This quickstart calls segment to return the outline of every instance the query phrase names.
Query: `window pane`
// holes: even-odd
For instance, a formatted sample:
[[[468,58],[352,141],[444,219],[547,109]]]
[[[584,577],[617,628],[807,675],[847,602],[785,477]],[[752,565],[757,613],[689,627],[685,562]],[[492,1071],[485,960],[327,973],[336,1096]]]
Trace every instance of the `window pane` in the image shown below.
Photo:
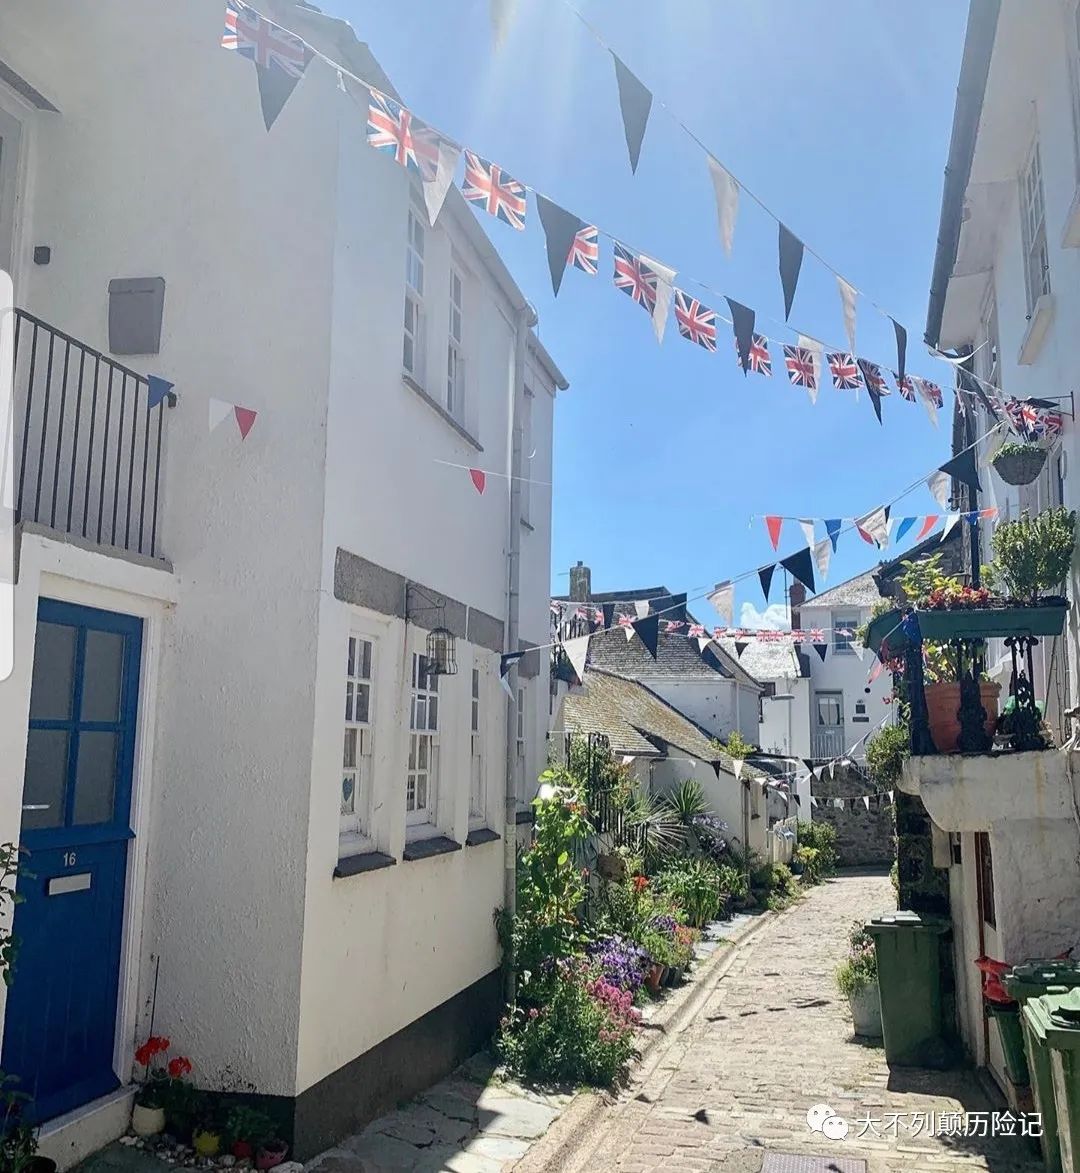
[[[413,812],[416,808],[416,780],[415,775],[410,774],[407,781],[406,807],[408,812]]]
[[[416,779],[416,802],[415,809],[420,810],[426,810],[428,806],[428,787],[426,775],[418,775]]]
[[[355,715],[354,719],[359,723],[367,723],[369,719],[370,695],[370,685],[357,683],[356,687],[355,700]]]
[[[112,822],[117,766],[118,733],[113,732],[85,732],[80,733],[76,774],[73,822],[80,825]]]
[[[351,677],[356,675],[355,669],[356,657],[356,646],[357,642],[355,638],[350,637],[348,641],[347,672],[347,676]]]
[[[351,774],[343,774],[342,780],[341,803],[341,814],[345,816],[355,813],[355,795],[356,783],[355,776]]]
[[[76,628],[43,622],[37,625],[30,712],[31,719],[66,719],[71,716],[76,637]]]
[[[86,631],[81,713],[82,721],[114,721],[119,718],[122,692],[122,677],[125,642],[123,635],[113,632],[90,630]]]
[[[23,809],[22,826],[24,830],[63,826],[67,779],[69,734],[63,730],[45,730],[30,728],[28,735],[27,755],[23,799],[24,808],[41,807],[45,809]]]
[[[356,767],[356,758],[357,730],[354,728],[345,729],[344,738],[343,767],[347,769],[352,769]]]
[[[430,696],[428,703],[428,723],[426,728],[434,733],[438,728],[438,697],[434,694]]]
[[[353,721],[353,714],[354,686],[352,681],[348,681],[346,685],[345,716],[345,721]]]
[[[372,646],[371,642],[364,640],[361,644],[362,655],[360,669],[358,673],[363,679],[370,680],[371,676],[372,654]]]

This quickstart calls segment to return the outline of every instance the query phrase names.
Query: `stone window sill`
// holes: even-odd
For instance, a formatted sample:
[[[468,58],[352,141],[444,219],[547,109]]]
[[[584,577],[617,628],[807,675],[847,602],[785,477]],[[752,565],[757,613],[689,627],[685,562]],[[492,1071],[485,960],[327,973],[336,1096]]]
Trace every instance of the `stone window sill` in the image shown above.
[[[395,866],[397,862],[392,856],[377,851],[373,851],[344,857],[339,860],[333,872],[333,879],[340,879],[368,872]]]
[[[462,438],[478,452],[484,452],[483,447],[477,439],[443,407],[413,378],[407,372],[403,372],[403,383],[412,391],[449,425]]]
[[[1054,294],[1041,294],[1030,316],[1028,326],[1019,352],[1018,365],[1031,365],[1036,362],[1049,329],[1054,315]]]
[[[484,827],[475,829],[470,831],[465,842],[466,847],[473,847],[482,845],[488,843],[499,841],[501,837],[497,832],[489,828]]]
[[[444,836],[433,836],[433,837],[415,840],[405,845],[402,855],[404,861],[411,862],[462,850],[462,845],[458,842]]]

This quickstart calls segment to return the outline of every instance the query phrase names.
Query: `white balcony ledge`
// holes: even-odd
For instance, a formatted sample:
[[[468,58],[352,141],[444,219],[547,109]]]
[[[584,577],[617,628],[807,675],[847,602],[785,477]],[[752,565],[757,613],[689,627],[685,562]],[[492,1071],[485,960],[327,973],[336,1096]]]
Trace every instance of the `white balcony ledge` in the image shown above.
[[[944,832],[989,831],[1001,824],[1033,820],[1075,820],[1080,806],[1080,754],[1059,750],[975,755],[958,754],[911,757],[906,763],[899,785],[902,792],[919,796],[934,823]]]

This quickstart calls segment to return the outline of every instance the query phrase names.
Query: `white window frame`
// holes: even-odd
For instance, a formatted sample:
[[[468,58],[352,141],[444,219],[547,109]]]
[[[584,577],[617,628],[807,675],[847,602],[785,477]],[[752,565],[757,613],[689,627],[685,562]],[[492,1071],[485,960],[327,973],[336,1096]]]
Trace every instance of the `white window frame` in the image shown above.
[[[519,758],[524,758],[527,726],[526,719],[527,686],[522,682],[518,688],[517,710],[516,717],[516,739],[517,751]]]
[[[339,858],[371,848],[373,841],[371,825],[372,800],[374,721],[378,651],[378,639],[369,632],[352,627],[347,635],[345,686],[345,705],[341,772],[339,778]],[[360,693],[366,689],[367,701],[362,718],[357,704]],[[347,780],[353,784],[351,803],[347,809],[344,793]]]
[[[978,364],[978,372],[981,378],[995,387],[1001,388],[1000,335],[998,309],[995,283],[992,278],[982,307],[980,327],[983,343]]]
[[[860,620],[857,612],[837,612],[832,614],[832,654],[855,655],[853,645],[856,635],[844,636],[839,635],[839,628],[850,629],[853,633],[860,625]]]
[[[1028,319],[1032,317],[1040,297],[1051,292],[1043,178],[1039,140],[1035,135],[1019,180],[1019,191],[1023,257]]]
[[[422,652],[413,651],[411,662],[410,691],[410,713],[405,782],[406,833],[420,833],[436,825],[438,802],[439,718],[439,677],[425,672],[423,665],[425,658]]]
[[[520,511],[521,521],[531,526],[531,503],[533,432],[534,393],[529,386],[525,384],[522,402],[521,437],[521,469],[522,479],[520,487]]]
[[[456,263],[452,263],[449,270],[447,333],[447,362],[444,406],[452,418],[463,424],[465,419],[466,381],[465,327],[466,319],[466,279],[462,268]]]
[[[411,201],[408,210],[405,267],[405,286],[403,320],[403,340],[402,361],[404,372],[422,387],[425,381],[426,364],[425,261],[426,245],[426,226],[421,211]]]
[[[814,693],[813,729],[844,729],[846,724],[846,716],[844,710],[844,693],[840,690],[822,690]],[[821,721],[821,703],[823,701],[835,702],[840,721],[835,724],[826,724]]]
[[[1074,157],[1078,187],[1080,187],[1080,0],[1066,0],[1066,41],[1070,80],[1070,93],[1074,133]]]
[[[480,663],[474,663],[471,676],[470,723],[471,759],[469,814],[470,827],[481,826],[486,823],[486,793],[484,744],[483,739],[486,672]]]

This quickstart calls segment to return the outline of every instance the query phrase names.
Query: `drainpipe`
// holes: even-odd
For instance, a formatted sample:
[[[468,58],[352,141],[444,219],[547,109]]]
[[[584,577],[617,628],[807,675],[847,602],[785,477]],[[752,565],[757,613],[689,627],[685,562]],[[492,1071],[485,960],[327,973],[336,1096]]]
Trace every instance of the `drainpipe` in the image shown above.
[[[514,366],[509,393],[508,428],[509,522],[507,552],[507,613],[504,648],[507,653],[518,651],[519,641],[522,440],[520,424],[520,406],[523,401],[527,333],[537,319],[530,307],[526,305],[518,310],[516,318]],[[504,911],[511,919],[516,915],[517,753],[516,736],[518,713],[518,663],[513,661],[507,673],[509,694],[506,704],[504,855]],[[516,993],[516,970],[511,957],[505,967],[505,995],[508,1005],[514,1004]]]

